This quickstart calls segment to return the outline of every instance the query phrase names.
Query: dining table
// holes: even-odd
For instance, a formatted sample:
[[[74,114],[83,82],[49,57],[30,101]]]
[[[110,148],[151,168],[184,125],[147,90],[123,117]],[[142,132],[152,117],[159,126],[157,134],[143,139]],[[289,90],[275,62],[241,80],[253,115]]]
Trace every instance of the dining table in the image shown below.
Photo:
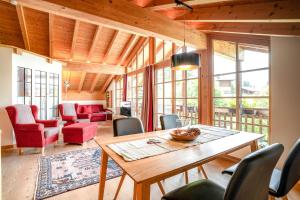
[[[170,152],[131,161],[126,160],[110,147],[110,145],[125,142],[135,141],[150,138],[154,138],[168,134],[171,130],[162,130],[158,131],[115,137],[102,142],[101,138],[96,139],[96,141],[101,148],[101,161],[98,200],[103,200],[106,180],[107,166],[108,160],[109,158],[116,162],[120,167],[134,182],[134,200],[150,200],[150,186],[155,183],[199,166],[211,161],[219,157],[224,156],[248,146],[249,146],[252,152],[258,150],[258,140],[263,137],[263,135],[254,133],[239,131],[234,134],[204,143],[176,150]]]

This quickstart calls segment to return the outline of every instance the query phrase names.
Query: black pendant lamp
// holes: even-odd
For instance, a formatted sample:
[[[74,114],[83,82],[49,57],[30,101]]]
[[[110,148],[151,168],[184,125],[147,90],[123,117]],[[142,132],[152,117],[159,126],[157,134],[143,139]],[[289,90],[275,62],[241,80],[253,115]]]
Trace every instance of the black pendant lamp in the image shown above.
[[[185,39],[185,19],[184,22],[184,40],[183,53],[171,55],[171,68],[174,70],[191,70],[199,68],[200,62],[200,57],[198,53],[192,52],[186,52]],[[177,5],[181,5],[185,7],[190,10],[192,10],[192,8],[188,5],[178,0],[174,0]]]

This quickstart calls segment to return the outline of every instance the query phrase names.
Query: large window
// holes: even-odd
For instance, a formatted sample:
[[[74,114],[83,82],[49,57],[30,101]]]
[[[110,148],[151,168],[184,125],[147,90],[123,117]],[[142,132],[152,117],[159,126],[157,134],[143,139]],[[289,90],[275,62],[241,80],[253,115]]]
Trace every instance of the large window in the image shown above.
[[[141,115],[142,106],[143,94],[143,72],[136,74],[129,76],[128,75],[127,84],[127,101],[130,101],[131,103],[132,115],[138,117],[142,116]]]
[[[116,96],[115,94],[116,100],[116,107],[120,107],[121,102],[123,99],[123,78],[119,79],[116,81],[116,87],[115,85],[116,89]]]
[[[58,117],[58,113],[59,95],[59,74],[53,73],[49,73],[49,85],[48,83],[49,88],[48,105],[48,109],[49,113],[48,115],[48,119],[53,119]]]
[[[40,71],[36,70],[35,73],[35,104],[38,106],[39,110],[39,119],[47,119],[47,72]]]
[[[32,103],[32,70],[27,68],[19,67],[18,67],[17,86],[17,103],[20,104],[24,104],[31,105]]]
[[[233,129],[264,134],[264,139],[268,141],[269,125],[269,47],[230,42],[217,40],[213,40],[213,61],[214,65],[213,69],[214,73],[213,90],[214,125],[217,126]]]

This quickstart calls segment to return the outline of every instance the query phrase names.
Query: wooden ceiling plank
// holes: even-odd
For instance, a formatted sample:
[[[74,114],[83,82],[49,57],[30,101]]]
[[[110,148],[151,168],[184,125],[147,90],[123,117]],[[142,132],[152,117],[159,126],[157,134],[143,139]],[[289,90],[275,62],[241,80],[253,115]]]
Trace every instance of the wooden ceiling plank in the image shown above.
[[[184,16],[177,17],[176,20],[184,20],[192,22],[257,22],[268,22],[281,23],[286,22],[290,23],[295,22],[300,22],[300,6],[299,1],[292,0],[288,1],[281,1],[253,3],[249,4],[233,5],[229,6],[229,5],[218,6],[202,8],[194,8],[192,12],[188,13]]]
[[[127,55],[129,51],[130,51],[137,40],[139,38],[135,35],[131,35],[124,47],[118,59],[117,65],[118,64],[119,65],[122,63],[124,59]]]
[[[163,0],[165,1],[159,0],[154,0],[145,7],[152,9],[150,10],[164,10],[178,7],[176,3],[174,3],[174,0]],[[220,2],[233,1],[231,0],[196,0],[183,0],[183,2],[190,6],[194,6],[206,4],[218,3]]]
[[[74,51],[75,49],[77,37],[78,35],[80,22],[77,20],[75,20],[75,22],[73,36],[71,48],[70,55],[70,60],[72,60],[74,55]]]
[[[38,1],[34,0],[18,0],[19,4],[39,10],[52,13],[66,17],[75,19],[86,22],[105,26],[111,28],[125,31],[145,36],[151,36],[160,38],[164,40],[182,44],[184,35],[184,24],[170,19],[159,13],[138,6],[128,2],[125,0],[120,0],[116,1],[106,0],[97,1],[91,0],[80,1],[74,0],[42,0]],[[188,29],[185,34],[190,36],[186,38],[187,45],[190,45],[199,49],[206,49],[207,47],[205,34],[195,30]]]
[[[24,43],[25,47],[26,50],[30,50],[30,46],[28,33],[26,24],[26,20],[25,19],[23,6],[19,5],[17,5],[16,8],[18,18],[21,30]]]
[[[53,33],[54,19],[54,15],[50,13],[49,14],[49,57],[52,58],[53,58]]]
[[[244,34],[263,35],[271,35],[292,36],[300,36],[300,23],[206,23],[204,24],[198,24],[192,25],[196,28],[203,31],[213,32],[234,33]]]
[[[93,93],[98,82],[101,76],[100,72],[99,74],[98,72],[92,82],[90,90],[90,93]]]
[[[110,75],[106,80],[100,91],[100,93],[104,93],[108,87],[115,76],[116,75]]]
[[[94,54],[94,50],[97,44],[98,39],[99,40],[101,29],[102,31],[102,26],[100,26],[98,25],[96,29],[95,34],[94,34],[92,43],[87,57],[87,62],[90,62]]]
[[[142,37],[141,37],[136,44],[127,57],[122,65],[123,66],[127,67],[130,63],[133,58],[136,54],[141,48],[145,42],[146,40],[146,38]]]
[[[116,30],[113,35],[107,47],[106,52],[103,58],[102,62],[105,63],[111,50],[114,43],[119,33],[119,30]]]
[[[125,74],[125,68],[122,66],[111,65],[105,64],[94,64],[80,63],[70,62],[65,66],[63,67],[63,71],[83,71],[89,73],[93,73],[108,74],[121,75]]]
[[[81,75],[81,76],[78,88],[78,92],[81,92],[85,78],[87,73],[86,72],[82,72]]]

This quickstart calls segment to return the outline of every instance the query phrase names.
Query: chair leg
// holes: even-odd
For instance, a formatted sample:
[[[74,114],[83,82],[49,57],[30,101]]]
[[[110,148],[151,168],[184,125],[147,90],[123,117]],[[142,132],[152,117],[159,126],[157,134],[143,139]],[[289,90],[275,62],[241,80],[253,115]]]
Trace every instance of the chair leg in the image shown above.
[[[165,195],[165,192],[163,187],[160,181],[157,182],[157,183],[162,194]]]
[[[186,171],[184,172],[186,184],[190,183],[189,182],[188,171]]]
[[[42,147],[41,150],[41,154],[44,155],[45,151],[45,147]]]
[[[271,200],[275,200],[275,197],[270,195],[269,194],[269,198],[267,199]]]
[[[198,171],[200,174],[200,171],[205,178],[206,179],[208,179],[207,175],[202,165],[201,165],[199,166],[198,167]]]
[[[282,200],[288,200],[287,194],[286,196],[282,197]]]
[[[126,173],[122,172],[124,173],[121,177],[120,181],[118,185],[117,190],[114,197],[114,200],[116,200],[119,193],[124,180],[126,175]]]
[[[22,155],[23,151],[22,147],[21,149],[20,147],[18,150],[19,155]]]

